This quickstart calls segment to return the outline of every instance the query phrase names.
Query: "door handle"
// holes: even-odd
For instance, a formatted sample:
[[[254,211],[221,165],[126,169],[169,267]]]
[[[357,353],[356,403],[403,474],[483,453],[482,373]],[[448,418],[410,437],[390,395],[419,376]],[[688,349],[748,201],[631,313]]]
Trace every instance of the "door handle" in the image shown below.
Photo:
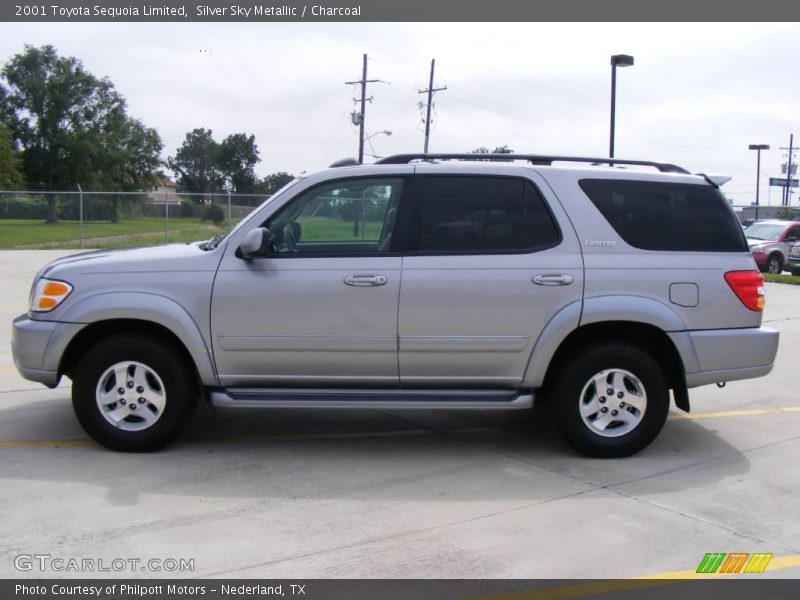
[[[574,282],[573,276],[566,274],[541,274],[533,277],[532,282],[537,285],[550,286],[568,285]]]
[[[352,275],[344,278],[344,283],[347,285],[359,287],[369,287],[382,286],[387,283],[387,278],[382,275]]]

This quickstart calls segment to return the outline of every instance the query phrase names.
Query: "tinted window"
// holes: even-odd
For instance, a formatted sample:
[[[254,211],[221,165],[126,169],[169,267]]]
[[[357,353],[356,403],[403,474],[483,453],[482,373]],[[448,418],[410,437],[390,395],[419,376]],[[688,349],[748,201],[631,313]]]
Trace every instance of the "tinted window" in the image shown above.
[[[524,180],[515,178],[455,176],[427,176],[422,179],[421,201],[417,216],[416,239],[412,244],[412,250],[440,252],[472,252],[519,251],[553,245],[560,240],[559,232],[543,200],[533,185]]]
[[[740,225],[726,201],[717,188],[700,185],[607,179],[580,180],[580,186],[618,234],[629,244],[635,247],[648,250],[677,251],[719,251],[732,252],[747,251],[747,247]]]
[[[365,253],[388,252],[391,244],[391,238],[403,185],[402,179],[381,179],[372,178],[339,181],[313,188],[303,193],[274,215],[266,224],[273,236],[273,254],[314,253]]]

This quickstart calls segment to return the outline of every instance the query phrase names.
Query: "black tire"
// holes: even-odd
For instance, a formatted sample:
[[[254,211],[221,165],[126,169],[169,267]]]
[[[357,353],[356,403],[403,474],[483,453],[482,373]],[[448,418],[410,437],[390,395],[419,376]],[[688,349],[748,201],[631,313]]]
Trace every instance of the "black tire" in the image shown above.
[[[669,409],[669,389],[666,378],[661,368],[651,355],[636,345],[619,341],[610,341],[595,344],[572,353],[564,358],[559,365],[549,390],[551,402],[560,428],[568,443],[584,455],[599,458],[611,458],[628,456],[636,453],[648,446],[656,437],[665,423]],[[629,431],[616,437],[606,437],[593,430],[580,414],[581,394],[597,374],[610,369],[621,369],[633,375],[638,379],[646,394],[646,405],[637,424]],[[605,408],[610,407],[620,412],[616,396],[605,400]],[[607,427],[612,433],[617,421]],[[634,410],[629,406],[628,411]]]
[[[774,274],[781,274],[783,270],[783,259],[780,254],[772,254],[767,258],[766,272]]]
[[[80,424],[93,439],[109,449],[126,452],[150,452],[161,448],[174,439],[189,419],[198,393],[197,377],[193,365],[186,360],[180,349],[156,337],[134,334],[119,334],[99,342],[88,350],[73,373],[72,400],[74,410]],[[102,413],[96,398],[96,393],[101,378],[108,369],[114,365],[126,361],[141,363],[157,375],[161,380],[165,399],[163,409],[154,423],[145,429],[137,431],[126,431],[111,424]],[[133,419],[140,418],[131,413]]]

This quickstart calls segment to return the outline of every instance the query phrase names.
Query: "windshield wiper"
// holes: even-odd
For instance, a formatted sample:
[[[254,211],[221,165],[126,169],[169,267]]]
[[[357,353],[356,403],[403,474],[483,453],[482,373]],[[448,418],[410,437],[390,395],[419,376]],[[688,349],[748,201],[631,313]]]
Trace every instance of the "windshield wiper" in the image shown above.
[[[205,250],[212,250],[217,248],[219,244],[225,236],[225,234],[217,234],[204,243],[203,248]]]

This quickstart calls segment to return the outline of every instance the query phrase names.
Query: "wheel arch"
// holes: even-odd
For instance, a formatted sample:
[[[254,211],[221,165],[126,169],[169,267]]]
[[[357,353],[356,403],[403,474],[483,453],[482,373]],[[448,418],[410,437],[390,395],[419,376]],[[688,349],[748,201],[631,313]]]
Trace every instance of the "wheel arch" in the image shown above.
[[[546,388],[561,362],[578,349],[592,343],[602,341],[614,341],[630,343],[646,350],[663,368],[669,385],[673,392],[676,405],[683,410],[689,412],[689,406],[684,365],[679,351],[667,333],[654,325],[633,321],[605,321],[584,325],[574,330],[564,338],[553,355],[546,368],[541,385]]]
[[[59,373],[69,373],[78,361],[81,354],[92,344],[110,335],[124,332],[137,333],[145,332],[172,343],[193,365],[202,384],[217,385],[217,379],[210,348],[196,323],[185,309],[172,299],[153,294],[133,293],[113,293],[89,297],[75,305],[62,317],[65,321],[87,324],[69,342],[59,361]]]
[[[149,321],[134,319],[110,319],[92,323],[80,330],[68,344],[62,356],[58,370],[59,375],[70,375],[88,349],[103,340],[114,335],[127,334],[145,335],[151,337],[157,338],[173,346],[193,368],[197,383],[202,384],[202,378],[195,362],[186,346],[180,338],[171,331],[162,325]]]

